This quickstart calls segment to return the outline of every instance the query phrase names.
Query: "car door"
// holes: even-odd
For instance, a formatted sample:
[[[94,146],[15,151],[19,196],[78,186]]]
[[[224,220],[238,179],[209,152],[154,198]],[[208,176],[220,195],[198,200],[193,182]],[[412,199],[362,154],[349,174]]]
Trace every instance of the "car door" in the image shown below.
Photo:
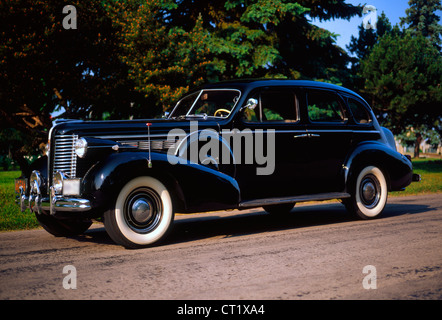
[[[257,89],[250,94],[248,99],[253,98],[258,102],[256,108],[252,110],[245,108],[234,123],[239,135],[249,131],[253,134],[254,152],[254,163],[241,162],[237,167],[236,177],[241,189],[242,200],[251,199],[288,196],[302,194],[302,182],[306,164],[303,150],[306,146],[307,140],[296,137],[307,135],[305,125],[300,122],[298,91],[294,88],[286,87],[268,87]],[[264,144],[261,148],[267,156],[267,163],[263,164],[262,157],[260,162],[260,140]],[[260,139],[259,134],[264,134],[264,139]]]
[[[343,98],[336,91],[321,89],[311,89],[309,88],[304,90],[306,95],[305,106],[307,121],[308,146],[306,150],[308,157],[307,175],[305,184],[307,193],[339,192],[343,190],[343,186],[342,173],[344,161],[351,145],[352,133],[351,128],[348,127],[348,112]]]

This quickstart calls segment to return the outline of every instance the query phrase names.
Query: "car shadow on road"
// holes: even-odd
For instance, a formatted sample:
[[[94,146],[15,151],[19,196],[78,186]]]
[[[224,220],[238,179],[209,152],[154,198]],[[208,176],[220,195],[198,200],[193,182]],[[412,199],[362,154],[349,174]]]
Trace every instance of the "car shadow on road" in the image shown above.
[[[287,215],[276,216],[269,214],[261,209],[242,211],[219,212],[184,215],[178,215],[170,234],[159,246],[213,238],[224,238],[239,237],[254,234],[304,228],[355,222],[360,221],[349,214],[342,204],[335,202],[311,205],[298,205]],[[411,204],[394,202],[386,206],[381,219],[395,218],[399,216],[429,212],[436,209],[424,204]],[[95,226],[84,234],[73,238],[79,241],[85,241],[108,245],[113,245],[114,243],[107,234],[103,227]]]
[[[343,223],[349,223],[361,221],[348,213],[343,205],[339,203],[328,203],[316,205],[302,205],[294,208],[290,213],[280,216],[276,216],[269,214],[263,210],[256,210],[246,213],[236,212],[239,214],[224,216],[222,212],[217,216],[204,217],[204,213],[196,217],[182,218],[176,221],[171,234],[166,241],[168,244],[180,242],[192,241],[216,237],[224,238],[237,237],[253,234],[286,230],[291,229],[300,229],[325,225],[331,225]],[[436,210],[427,205],[405,204],[392,203],[387,205],[381,219],[393,218],[399,216],[410,214],[416,214]]]

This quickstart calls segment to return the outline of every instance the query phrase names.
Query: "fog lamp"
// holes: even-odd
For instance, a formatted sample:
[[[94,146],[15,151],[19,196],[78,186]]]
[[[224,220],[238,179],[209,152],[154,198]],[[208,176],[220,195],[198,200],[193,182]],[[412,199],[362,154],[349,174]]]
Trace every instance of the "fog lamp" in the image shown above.
[[[33,193],[39,193],[39,189],[41,185],[41,179],[40,175],[38,171],[34,170],[31,174],[30,179],[30,191]]]
[[[63,180],[66,178],[62,171],[59,171],[55,173],[53,179],[53,187],[56,194],[62,194],[63,188]]]

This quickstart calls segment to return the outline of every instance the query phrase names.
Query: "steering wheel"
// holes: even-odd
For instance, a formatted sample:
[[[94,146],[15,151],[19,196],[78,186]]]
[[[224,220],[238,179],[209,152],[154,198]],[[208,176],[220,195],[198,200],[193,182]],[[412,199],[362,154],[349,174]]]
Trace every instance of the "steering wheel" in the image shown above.
[[[221,113],[222,112],[227,113],[227,117],[231,112],[232,111],[225,109],[219,109],[215,111],[214,116],[217,116],[217,113]]]

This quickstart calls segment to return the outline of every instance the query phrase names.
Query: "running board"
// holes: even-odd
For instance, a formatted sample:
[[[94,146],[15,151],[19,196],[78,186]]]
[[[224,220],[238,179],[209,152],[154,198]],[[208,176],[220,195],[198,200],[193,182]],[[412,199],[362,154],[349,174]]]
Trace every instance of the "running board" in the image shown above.
[[[267,198],[263,199],[251,200],[244,201],[239,203],[239,209],[246,209],[254,207],[259,207],[263,206],[285,204],[299,202],[316,201],[320,201],[334,199],[340,199],[349,198],[352,196],[348,193],[340,192],[335,192],[331,193],[324,193],[309,195],[304,195],[291,197],[275,198]]]

